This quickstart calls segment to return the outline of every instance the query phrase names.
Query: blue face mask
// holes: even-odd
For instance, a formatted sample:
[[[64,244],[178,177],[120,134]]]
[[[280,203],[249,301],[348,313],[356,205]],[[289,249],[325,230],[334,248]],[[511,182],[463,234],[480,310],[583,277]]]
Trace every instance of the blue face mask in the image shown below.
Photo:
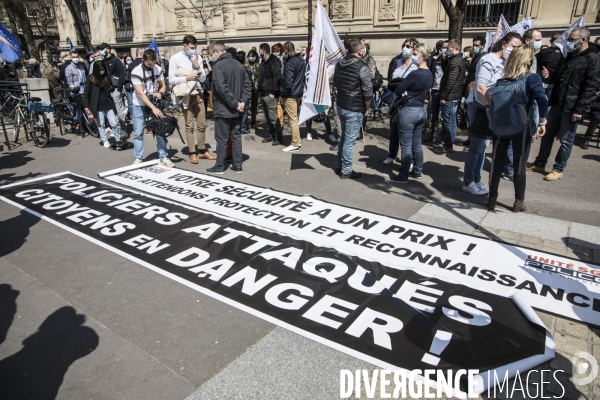
[[[446,54],[447,57],[451,57],[452,56],[452,52],[450,50],[446,50],[445,54]]]
[[[420,62],[418,56],[414,55],[412,55],[412,63],[416,65],[418,65]]]
[[[105,57],[106,55],[106,51],[104,50],[100,50],[99,52],[102,57]]]
[[[125,64],[129,65],[133,62],[130,60],[129,60],[125,62],[127,63]]]
[[[574,52],[576,49],[575,43],[571,42],[566,42],[566,46],[567,52]]]
[[[196,54],[196,50],[194,49],[189,49],[191,50],[187,50],[186,53],[188,56],[192,56]]]
[[[284,53],[283,55],[283,59],[288,59],[288,57],[287,53]]]
[[[106,71],[105,70],[101,70],[100,73],[100,75],[104,75]]]
[[[478,54],[480,52],[480,48],[478,47],[473,47],[473,52],[474,54]]]
[[[402,51],[402,56],[405,58],[409,57],[411,53],[411,49],[405,48],[403,48]]]
[[[216,62],[216,59],[211,55],[210,57],[209,55],[209,60],[213,62]]]

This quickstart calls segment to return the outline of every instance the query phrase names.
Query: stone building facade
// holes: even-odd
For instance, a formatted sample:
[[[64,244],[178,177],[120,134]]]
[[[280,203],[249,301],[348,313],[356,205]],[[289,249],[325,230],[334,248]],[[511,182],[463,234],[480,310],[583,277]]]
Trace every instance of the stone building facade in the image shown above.
[[[110,43],[117,51],[129,51],[139,47],[145,47],[154,37],[158,40],[160,49],[170,54],[179,50],[183,34],[194,34],[202,43],[205,39],[204,26],[197,13],[203,2],[207,11],[216,0],[80,0],[82,17],[89,27],[92,43],[97,44],[104,42]],[[402,42],[408,37],[414,37],[431,45],[441,38],[447,38],[448,18],[439,0],[327,0],[324,4],[341,38],[348,36],[359,36],[371,42],[372,53],[382,66],[394,55],[398,53]],[[230,46],[239,47],[246,50],[263,42],[274,43],[290,40],[298,45],[307,45],[308,5],[306,1],[283,0],[224,0],[222,8],[217,10],[206,22],[211,40],[220,39]],[[583,14],[586,19],[586,25],[592,29],[593,34],[600,33],[598,14],[599,0],[467,0],[469,4],[465,20],[464,45],[475,35],[483,34],[496,25],[500,14],[504,15],[511,24],[529,15],[535,19],[535,27],[543,31],[546,43],[552,32],[562,31]],[[60,11],[66,20],[58,27],[62,45],[66,49],[66,37],[77,38],[68,9],[64,3]],[[313,0],[315,10],[317,0]]]

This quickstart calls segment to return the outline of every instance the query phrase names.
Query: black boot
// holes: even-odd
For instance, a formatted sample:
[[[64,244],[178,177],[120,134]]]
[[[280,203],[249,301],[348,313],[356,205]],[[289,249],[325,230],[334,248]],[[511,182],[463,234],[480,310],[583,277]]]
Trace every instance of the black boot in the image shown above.
[[[497,195],[495,196],[489,196],[489,197],[487,205],[489,211],[491,211],[495,210],[498,196]]]
[[[516,213],[527,210],[527,206],[524,203],[524,198],[522,199],[516,199],[512,211]]]

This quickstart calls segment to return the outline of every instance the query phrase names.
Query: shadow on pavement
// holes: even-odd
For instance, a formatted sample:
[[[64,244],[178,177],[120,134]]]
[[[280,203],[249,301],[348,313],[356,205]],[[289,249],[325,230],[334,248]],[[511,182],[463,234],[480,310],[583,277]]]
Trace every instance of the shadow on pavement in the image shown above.
[[[24,175],[20,176],[13,173],[11,173],[0,175],[0,185],[5,185],[9,184],[14,183],[21,180],[33,178],[41,175],[43,174],[39,172],[33,173],[30,172],[26,175]]]
[[[592,154],[587,154],[582,156],[583,159],[592,160],[594,160],[600,162],[600,155]]]
[[[59,148],[68,146],[72,140],[61,137],[52,136],[50,142],[49,142],[47,147],[54,147]]]
[[[20,150],[22,151],[10,152],[5,152],[0,158],[0,169],[4,169],[17,168],[24,166],[29,162],[36,159],[28,156],[32,153],[26,150]]]
[[[75,309],[68,305],[59,309],[46,318],[37,331],[23,341],[23,348],[18,352],[0,361],[0,391],[3,399],[34,399],[43,400],[55,399],[66,373],[71,365],[77,360],[88,355],[98,347],[99,337],[93,329],[83,325],[86,319],[84,315],[77,314]]]
[[[6,284],[0,284],[0,344],[2,344],[6,338],[9,329],[12,323],[17,310],[16,299],[20,292],[11,288],[13,286]]]
[[[23,210],[21,210],[19,215],[4,221],[0,221],[0,243],[3,243],[0,247],[0,257],[5,256],[21,248],[30,232],[31,227],[40,221],[41,219]]]

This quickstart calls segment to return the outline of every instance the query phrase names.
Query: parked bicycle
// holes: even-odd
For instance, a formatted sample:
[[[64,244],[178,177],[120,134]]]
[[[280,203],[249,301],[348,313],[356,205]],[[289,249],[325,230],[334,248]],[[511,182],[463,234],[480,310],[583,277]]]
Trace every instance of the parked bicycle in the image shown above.
[[[389,105],[381,98],[382,92],[388,87],[384,84],[381,88],[374,92],[372,96],[371,107],[371,115],[373,120],[376,120],[378,116],[384,123],[384,118],[387,114],[389,109]],[[381,78],[385,81],[388,80],[385,78]]]
[[[93,119],[88,118],[83,108],[83,97],[79,92],[79,88],[56,89],[54,93],[63,94],[63,101],[54,103],[55,115],[62,136],[66,133],[74,133],[81,134],[83,138],[88,134],[96,138],[100,138],[97,122]]]

